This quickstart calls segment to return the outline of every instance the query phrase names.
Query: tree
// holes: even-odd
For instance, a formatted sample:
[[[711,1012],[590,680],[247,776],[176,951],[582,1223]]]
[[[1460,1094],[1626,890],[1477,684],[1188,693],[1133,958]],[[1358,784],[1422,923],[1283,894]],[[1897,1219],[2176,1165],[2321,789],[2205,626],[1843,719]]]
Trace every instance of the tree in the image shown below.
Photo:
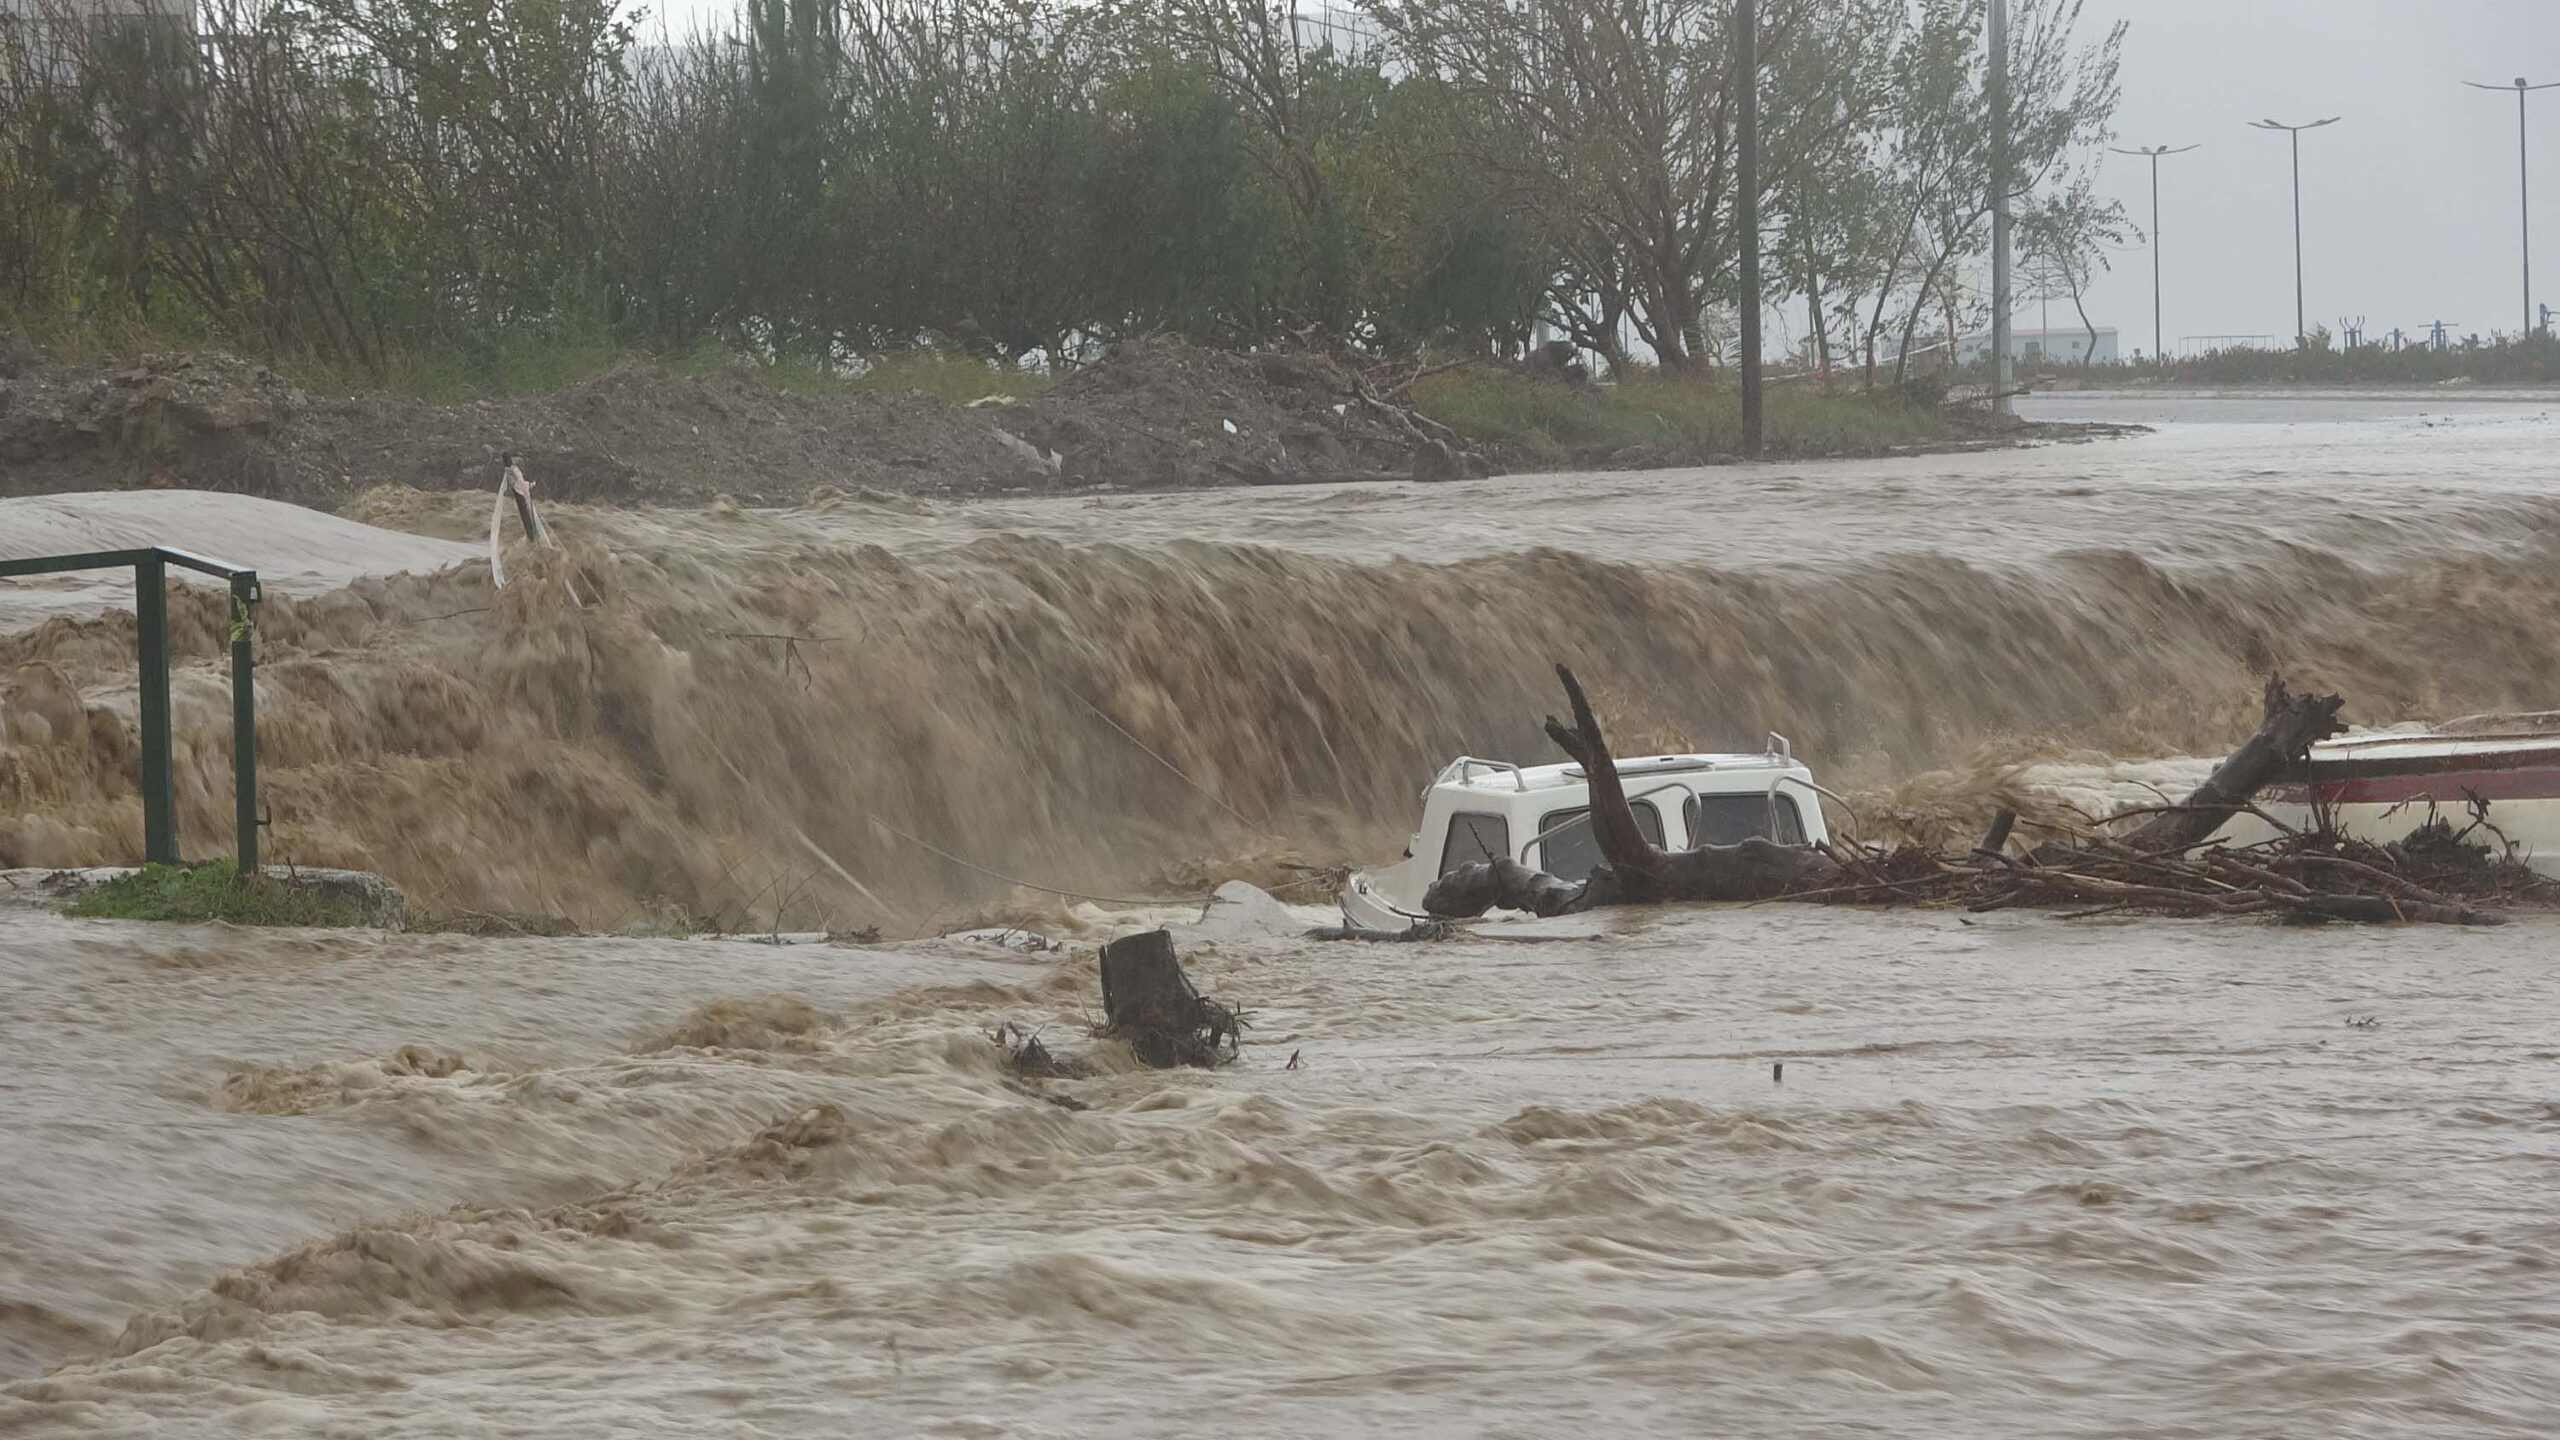
[[[62,66],[10,26],[0,47],[0,301],[41,328],[135,320],[384,374],[419,356],[488,379],[524,339],[729,348],[831,364],[923,342],[1016,364],[1070,360],[1117,336],[1160,330],[1239,345],[1315,337],[1367,352],[1515,351],[1542,317],[1623,369],[1640,354],[1675,372],[1704,370],[1738,301],[1731,0],[1374,0],[1374,35],[1311,21],[1276,0],[746,0],[728,28],[641,48],[615,0],[210,0],[205,43],[160,47],[119,27],[75,27],[85,50]],[[1983,243],[1981,0],[1763,0],[1759,40],[1767,299],[1805,302],[1815,362],[1863,345],[1871,381],[1881,341],[1979,308],[1961,277]],[[2114,40],[2076,41],[2077,0],[2016,0],[2020,190],[2066,194],[2069,157],[2103,130],[2114,99]]]
[[[1368,12],[1418,73],[1443,79],[1516,120],[1478,146],[1474,159],[1554,240],[1570,267],[1567,318],[1580,321],[1584,292],[1603,297],[1597,329],[1627,317],[1666,370],[1686,371],[1704,364],[1705,280],[1725,245],[1733,151],[1729,15],[1720,0],[1419,0],[1397,5],[1374,0]]]
[[[2085,293],[2097,275],[2110,267],[2109,251],[2125,246],[2132,230],[2119,201],[2095,196],[2091,177],[2084,171],[2058,190],[2041,197],[2019,217],[2018,231],[2021,254],[2029,271],[2071,301],[2088,337],[2080,363],[2093,363],[2097,346],[2097,330],[2085,307]]]
[[[1948,271],[1961,259],[1982,253],[1990,208],[1988,77],[1984,0],[1925,0],[1895,61],[1897,105],[1885,138],[1889,222],[1895,237],[1867,318],[1867,375],[1873,384],[1879,339],[1893,301],[1902,299],[1896,379],[1901,378],[1920,317],[1931,304],[1948,309]],[[2082,0],[2016,0],[2011,20],[2010,89],[2011,199],[2033,192],[2071,158],[2105,142],[2118,96],[2117,73],[2123,30],[2121,23],[2084,49],[2076,40]]]

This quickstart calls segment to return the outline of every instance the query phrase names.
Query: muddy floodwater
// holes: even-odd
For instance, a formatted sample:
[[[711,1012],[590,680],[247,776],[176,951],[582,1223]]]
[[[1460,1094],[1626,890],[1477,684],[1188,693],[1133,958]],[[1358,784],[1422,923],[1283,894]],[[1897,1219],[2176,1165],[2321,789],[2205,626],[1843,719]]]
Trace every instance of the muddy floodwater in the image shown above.
[[[130,1436],[2117,1436],[2530,1437],[2560,1430],[2560,921],[2460,931],[1756,907],[1605,913],[1421,946],[1321,944],[1297,934],[1328,912],[1234,887],[1181,908],[1047,902],[1024,933],[847,944],[270,932],[74,921],[0,899],[0,1434]],[[1171,834],[1204,876],[1251,839],[1185,792],[1042,770],[1119,746],[992,760],[1001,696],[1056,734],[1083,712],[1035,705],[1021,676],[1063,674],[1269,829],[1392,855],[1428,750],[1533,737],[1542,647],[1569,637],[1658,666],[1673,638],[1715,653],[1705,675],[1616,691],[1638,723],[1694,724],[1716,694],[1890,780],[2032,732],[2087,772],[2206,749],[2232,720],[2189,704],[2285,659],[2363,695],[2367,724],[2560,697],[2549,580],[2560,418],[2532,401],[2123,401],[2073,395],[2047,413],[2160,423],[2147,437],[1998,454],[1487,483],[746,513],[670,541],[670,516],[571,514],[615,551],[628,606],[660,587],[764,584],[959,617],[867,641],[935,692],[993,666],[988,699],[920,701],[764,663],[723,691],[716,782],[845,862],[916,935],[984,896],[984,877],[878,860],[800,800],[832,783],[971,856],[1066,874],[1066,849],[999,833]],[[274,647],[334,645],[334,679],[275,695],[323,717],[283,731],[288,801],[363,796],[421,839],[402,851],[349,815],[300,843],[440,878],[434,846],[503,845],[538,888],[607,896],[644,859],[677,884],[688,843],[549,700],[537,616],[384,624],[469,604],[466,574],[314,594]],[[1098,939],[1167,921],[1197,979],[1251,1020],[1240,1063],[1217,1072],[1145,1073],[1089,1038]],[[759,832],[687,791],[682,697],[723,674],[656,661],[656,705],[615,719],[613,756],[641,742],[719,871]],[[826,702],[848,749],[871,723],[950,726],[917,773],[830,781],[819,721],[779,752],[745,711]],[[470,817],[574,772],[589,823],[666,834],[574,846]],[[117,793],[27,760],[16,784],[65,786],[59,820],[0,834],[23,851],[116,841]],[[987,1034],[1013,1020],[1101,1072],[1026,1089]],[[1472,608],[1533,629],[1515,658],[1428,668]],[[1120,644],[1230,661],[1139,709]],[[1334,730],[1338,765],[1251,747],[1233,712]],[[544,717],[533,740],[472,711],[467,651]],[[1244,620],[1183,629],[1243,595],[1303,673],[1257,679]],[[118,657],[56,622],[42,660],[83,695]],[[972,834],[942,786],[973,765],[1020,802]],[[355,715],[468,760],[369,759]],[[1517,707],[1492,737],[1404,717],[1458,704]],[[637,642],[594,632],[576,683],[609,687]],[[80,711],[60,695],[22,713],[63,732]],[[498,751],[540,743],[548,769],[504,770]],[[1534,631],[1540,599],[1591,620]],[[1179,893],[1170,872],[1113,894]],[[2126,691],[2087,698],[2117,657]],[[53,756],[26,718],[16,754]]]

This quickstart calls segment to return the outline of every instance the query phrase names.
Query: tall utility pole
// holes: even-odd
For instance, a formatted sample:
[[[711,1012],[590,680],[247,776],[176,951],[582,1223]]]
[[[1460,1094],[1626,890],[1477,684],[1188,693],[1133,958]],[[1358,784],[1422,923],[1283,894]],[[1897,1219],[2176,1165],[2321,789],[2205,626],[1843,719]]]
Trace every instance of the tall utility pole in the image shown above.
[[[2003,415],[2013,413],[2012,400],[2010,230],[2010,136],[2007,0],[1989,0],[1989,103],[1991,114],[1990,180],[1993,228],[1993,291],[1992,344],[1994,352],[1993,391],[1996,410]]]
[[[1760,241],[1758,175],[1758,127],[1756,29],[1756,0],[1735,0],[1735,48],[1737,73],[1740,78],[1737,175],[1740,240],[1740,300],[1742,448],[1745,455],[1758,457],[1763,447]]]
[[[2250,123],[2257,128],[2288,133],[2292,146],[2292,179],[2297,303],[2297,349],[2307,343],[2307,327],[2303,297],[2302,241],[2299,175],[2299,134],[2303,131],[2335,123],[2340,117],[2334,116],[2300,125],[2288,125],[2268,118]]]
[[[2152,222],[2149,236],[2154,284],[2155,342],[2153,356],[2155,363],[2165,363],[2165,350],[2161,318],[2161,291],[2158,159],[2163,156],[2189,152],[2200,147],[2195,145],[2174,148],[2162,146],[2127,148],[2109,147],[2113,153],[2147,157],[2150,163],[2151,205]]]
[[[2525,77],[2516,77],[2510,86],[2487,85],[2476,82],[2463,82],[2472,88],[2496,91],[2512,89],[2516,97],[2518,116],[2520,202],[2520,247],[2522,258],[2524,337],[2529,338],[2536,332],[2535,313],[2530,274],[2529,170],[2527,166],[2526,96],[2529,91],[2559,87],[2560,81],[2530,86]]]

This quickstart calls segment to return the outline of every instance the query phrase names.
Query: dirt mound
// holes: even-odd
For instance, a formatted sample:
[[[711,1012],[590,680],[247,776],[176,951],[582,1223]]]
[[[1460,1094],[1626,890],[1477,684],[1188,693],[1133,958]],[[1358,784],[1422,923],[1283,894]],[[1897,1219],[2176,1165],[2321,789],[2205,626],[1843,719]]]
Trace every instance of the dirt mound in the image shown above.
[[[1066,378],[1053,391],[1020,408],[1023,437],[1061,456],[1064,477],[1073,484],[1166,487],[1236,483],[1267,484],[1407,475],[1413,464],[1418,442],[1411,428],[1360,399],[1351,375],[1322,356],[1292,350],[1247,354],[1207,350],[1164,339],[1142,339],[1115,346],[1102,360]]]
[[[276,462],[282,439],[313,408],[311,397],[269,368],[225,355],[153,355],[126,366],[54,366],[16,354],[0,365],[0,496],[155,485],[285,495],[289,487]]]
[[[340,495],[383,481],[429,490],[489,488],[499,453],[514,449],[548,498],[589,503],[695,503],[723,493],[750,504],[796,503],[818,484],[940,494],[1044,489],[1057,483],[1052,468],[983,412],[911,391],[805,395],[783,390],[744,368],[691,377],[636,362],[552,394],[429,407],[378,394],[339,403],[319,425],[344,473],[361,482]]]
[[[439,491],[492,487],[500,454],[515,450],[547,499],[608,504],[699,503],[724,493],[748,504],[796,504],[818,486],[930,495],[973,495],[1063,488],[1208,486],[1403,475],[1411,468],[1417,437],[1395,414],[1361,402],[1349,376],[1322,358],[1290,353],[1236,355],[1151,339],[1122,346],[1030,403],[957,405],[914,390],[795,394],[746,367],[693,376],[638,361],[552,393],[438,405],[382,393],[326,398],[300,388],[270,368],[223,354],[160,354],[117,366],[55,365],[19,357],[0,367],[0,495],[149,487],[239,491],[328,509],[380,484]]]

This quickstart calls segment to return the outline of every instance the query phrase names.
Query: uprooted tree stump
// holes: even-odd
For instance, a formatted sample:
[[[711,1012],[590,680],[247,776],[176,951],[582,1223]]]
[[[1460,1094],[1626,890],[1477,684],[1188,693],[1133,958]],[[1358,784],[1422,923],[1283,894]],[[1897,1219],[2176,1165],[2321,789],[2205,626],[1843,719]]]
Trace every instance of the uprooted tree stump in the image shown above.
[[[2205,781],[2180,804],[2167,808],[2121,840],[2128,849],[2147,854],[2180,854],[2204,843],[2225,824],[2251,807],[2255,793],[2304,762],[2314,742],[2345,732],[2342,696],[2289,692],[2280,675],[2271,675],[2265,684],[2261,727],[2218,765]]]
[[[1158,1069],[1179,1066],[1214,1067],[1235,1057],[1243,1021],[1233,1009],[1201,996],[1181,967],[1168,932],[1160,929],[1121,938],[1104,945],[1099,959],[1105,1022],[1097,1032],[1102,1038],[1122,1040],[1142,1063]]]
[[[1468,919],[1496,907],[1552,917],[1602,906],[1683,901],[1947,902],[1982,911],[2021,905],[2076,905],[2078,916],[2134,911],[2175,914],[2270,915],[2291,919],[2495,924],[2506,917],[2472,902],[2548,896],[2549,885],[2483,848],[2436,842],[2423,854],[2326,833],[2286,830],[2266,844],[2237,847],[2212,842],[2225,823],[2245,812],[2273,820],[2253,803],[2260,788],[2300,773],[2312,743],[2343,731],[2342,697],[2290,692],[2278,676],[2267,681],[2261,726],[2180,804],[2165,806],[2129,833],[2042,845],[2024,856],[2006,853],[2013,816],[2006,813],[1968,855],[1784,845],[1761,839],[1671,853],[1645,839],[1636,823],[1600,725],[1571,669],[1557,666],[1575,723],[1546,719],[1546,732],[1589,777],[1591,826],[1604,862],[1579,886],[1505,858],[1462,866],[1429,886],[1423,906],[1433,916]]]

